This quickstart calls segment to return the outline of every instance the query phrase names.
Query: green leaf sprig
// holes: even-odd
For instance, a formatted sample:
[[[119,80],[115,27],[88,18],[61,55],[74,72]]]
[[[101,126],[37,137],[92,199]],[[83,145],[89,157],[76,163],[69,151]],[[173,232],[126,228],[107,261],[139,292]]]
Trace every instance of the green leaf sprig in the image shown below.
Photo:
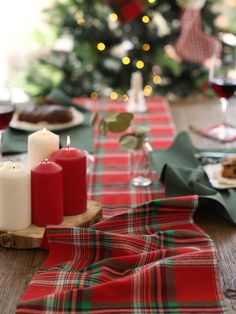
[[[125,131],[130,127],[132,120],[134,116],[132,113],[124,112],[120,112],[110,111],[102,114],[102,116],[97,112],[92,115],[91,124],[94,126],[97,122],[99,125],[99,130],[101,135],[106,136],[109,131],[113,133],[119,133]],[[133,131],[125,134],[120,137],[119,142],[120,148],[125,150],[130,149],[137,149],[141,148],[143,141],[146,137],[146,133],[150,130],[144,126],[139,126],[135,127]]]
[[[105,136],[105,134],[106,136],[108,131],[115,133],[119,133],[124,131],[128,129],[130,125],[134,115],[131,113],[126,112],[122,112],[108,111],[110,112],[105,112],[101,118],[98,113],[95,113],[92,118],[91,123],[93,125],[95,125],[99,120],[99,130],[101,134]]]
[[[149,130],[149,128],[145,126],[138,126],[136,127],[135,127],[133,132],[122,135],[119,140],[120,147],[123,149],[134,149],[136,150],[141,148]]]

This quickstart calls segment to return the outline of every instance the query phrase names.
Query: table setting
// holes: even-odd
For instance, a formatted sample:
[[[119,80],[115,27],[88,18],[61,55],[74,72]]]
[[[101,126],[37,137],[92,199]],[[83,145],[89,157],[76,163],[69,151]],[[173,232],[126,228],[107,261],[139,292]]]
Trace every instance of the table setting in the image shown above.
[[[67,130],[70,129],[70,136],[72,140],[75,144],[79,135],[80,139],[80,147],[88,152],[92,152],[93,148],[92,141],[92,131],[90,125],[91,112],[84,107],[76,104],[64,93],[60,89],[55,89],[48,95],[44,101],[46,103],[50,101],[56,103],[61,106],[68,108],[73,111],[73,118],[71,122],[67,123],[57,123],[59,124],[51,123],[38,123],[36,124],[18,120],[18,112],[16,112],[11,121],[10,124],[11,127],[6,129],[2,141],[2,152],[6,154],[13,153],[22,153],[26,152],[27,148],[27,139],[28,135],[34,131],[41,129],[45,127],[49,130],[56,130],[60,137],[60,146],[64,145],[66,144]],[[25,107],[27,108],[30,104],[25,103],[16,105],[20,109],[16,111],[20,111]]]
[[[201,150],[197,149],[192,145],[189,137],[186,131],[178,134],[172,146],[168,151],[154,152],[156,156],[154,159],[156,163],[156,167],[161,173],[161,179],[165,183],[166,193],[167,196],[195,194],[199,194],[199,207],[205,207],[209,204],[213,203],[212,207],[229,220],[235,224],[235,198],[234,179],[227,179],[234,181],[227,185],[228,186],[219,187],[219,177],[222,181],[222,176],[218,176],[217,187],[213,186],[206,174],[209,174],[209,170],[205,170],[219,165],[219,163],[211,163],[214,155],[214,149],[211,156],[206,150]],[[234,153],[235,149],[224,151],[220,153],[227,155],[227,153]],[[223,155],[219,155],[219,150],[217,156],[225,156]],[[206,159],[209,155],[211,159]],[[203,156],[204,159],[198,159]]]
[[[236,313],[236,265],[235,261],[236,243],[235,231],[236,217],[236,119],[236,39],[234,26],[236,2],[232,1],[182,0],[174,1],[138,0],[127,1],[114,0],[64,1],[44,1],[37,5],[28,3],[23,11],[16,0],[10,5],[2,3],[2,40],[0,86],[0,313],[46,313],[168,313],[172,314],[183,313]],[[10,29],[4,26],[11,20]]]
[[[129,151],[119,149],[119,133],[110,133],[105,136],[100,133],[97,126],[91,128],[93,144],[93,151],[94,158],[91,170],[86,176],[87,184],[79,177],[76,181],[59,184],[60,171],[70,143],[65,144],[60,148],[59,136],[50,131],[41,130],[28,134],[28,143],[34,144],[27,154],[33,168],[31,175],[31,188],[33,193],[42,193],[46,197],[31,203],[34,210],[33,218],[36,224],[46,227],[40,246],[48,252],[42,266],[35,272],[17,306],[17,313],[65,312],[100,313],[116,311],[121,313],[134,312],[167,312],[225,313],[224,297],[220,287],[217,250],[213,241],[199,226],[194,223],[193,216],[198,208],[211,207],[220,212],[228,219],[234,222],[234,214],[232,208],[228,207],[229,199],[213,192],[202,172],[200,178],[204,177],[204,193],[200,188],[192,189],[191,181],[189,187],[186,178],[190,174],[183,171],[183,180],[175,181],[174,177],[179,175],[175,168],[182,166],[188,169],[202,167],[197,154],[202,152],[192,146],[187,134],[181,133],[176,137],[176,131],[167,101],[161,97],[153,97],[146,100],[146,111],[134,113],[133,123],[148,127],[148,142],[151,148],[148,153],[151,157],[151,183],[145,186],[133,184]],[[75,205],[88,199],[102,205],[102,214],[90,226],[70,225],[60,225],[63,215],[70,218],[79,211],[73,212]],[[72,101],[96,112],[100,110],[122,112],[126,111],[127,104],[122,100],[109,101],[91,100],[79,98]],[[47,132],[55,143],[52,156],[38,164],[42,157],[39,153],[45,150],[37,142],[43,132]],[[53,190],[47,187],[47,179],[42,175],[37,178],[37,173],[43,173],[48,166],[54,177]],[[68,202],[73,205],[73,210],[62,214],[67,209],[58,196],[70,194]],[[87,199],[72,200],[72,189],[76,198],[87,185]],[[51,218],[48,212],[42,213],[47,201],[51,200],[50,210]],[[71,139],[73,153],[77,154],[79,147]],[[72,165],[70,174],[67,180],[71,179],[76,171]],[[35,161],[32,154],[40,159]],[[82,138],[80,146],[84,149]]]

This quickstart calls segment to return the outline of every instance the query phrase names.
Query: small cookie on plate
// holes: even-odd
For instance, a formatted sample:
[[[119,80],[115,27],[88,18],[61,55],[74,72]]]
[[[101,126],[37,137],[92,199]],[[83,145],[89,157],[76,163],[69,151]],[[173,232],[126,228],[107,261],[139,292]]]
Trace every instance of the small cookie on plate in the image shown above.
[[[231,178],[236,178],[236,156],[231,156],[233,157],[226,157],[222,162],[222,177]]]

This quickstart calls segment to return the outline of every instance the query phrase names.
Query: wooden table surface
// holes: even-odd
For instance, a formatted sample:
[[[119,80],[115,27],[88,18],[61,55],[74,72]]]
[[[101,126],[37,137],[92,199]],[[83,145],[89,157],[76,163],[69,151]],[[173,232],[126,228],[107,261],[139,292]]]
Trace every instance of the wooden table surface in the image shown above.
[[[5,314],[11,314],[15,312],[15,309],[32,276],[39,267],[46,257],[46,252],[41,250],[24,250],[0,249],[0,313]],[[220,273],[222,288],[228,310],[228,313],[236,313],[236,226],[228,222],[216,213],[212,214],[212,208],[207,208],[202,211],[198,211],[195,216],[195,220],[199,226],[205,230],[212,238],[217,246],[220,260]],[[219,122],[221,117],[220,111],[220,107],[217,100],[199,99],[193,101],[189,100],[179,101],[171,104],[171,110],[176,126],[177,131],[188,130],[189,125],[204,126]],[[222,147],[220,148],[236,147],[236,141],[231,143],[223,144],[190,133],[193,144],[197,147],[202,148],[213,148]],[[233,99],[229,107],[228,114],[229,121],[236,125],[236,99]],[[235,211],[236,209],[236,200],[235,202]]]

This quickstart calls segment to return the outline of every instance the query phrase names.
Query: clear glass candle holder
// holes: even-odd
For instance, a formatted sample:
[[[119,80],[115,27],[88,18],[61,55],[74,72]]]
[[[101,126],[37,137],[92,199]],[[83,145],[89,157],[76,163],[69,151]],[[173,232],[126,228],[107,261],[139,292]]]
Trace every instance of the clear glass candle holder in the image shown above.
[[[139,149],[134,149],[129,151],[130,171],[130,175],[131,183],[135,186],[145,187],[150,185],[151,183],[152,185],[152,174],[151,159],[151,155],[152,149],[150,144],[146,141],[144,141]]]

